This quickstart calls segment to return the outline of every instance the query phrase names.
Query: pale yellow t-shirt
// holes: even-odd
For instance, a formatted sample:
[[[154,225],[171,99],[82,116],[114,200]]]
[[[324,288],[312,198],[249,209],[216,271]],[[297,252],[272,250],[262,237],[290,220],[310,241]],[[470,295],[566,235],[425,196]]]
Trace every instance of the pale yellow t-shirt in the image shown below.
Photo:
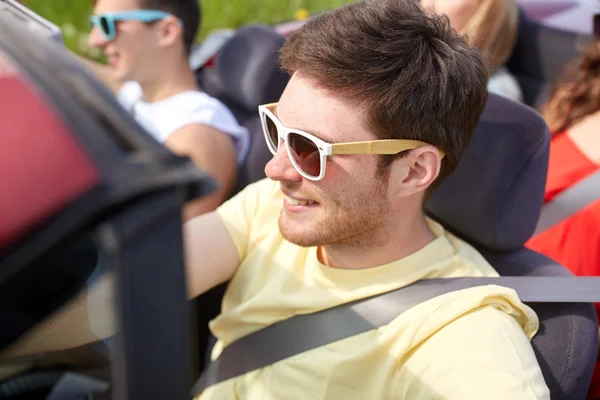
[[[451,293],[432,299],[405,312],[388,325],[290,358],[207,389],[199,398],[203,400],[244,399],[250,400],[319,399],[367,400],[378,399],[503,399],[549,399],[549,393],[530,343],[538,328],[538,320],[533,310],[521,303],[513,290],[491,285]],[[440,277],[475,276],[498,276],[496,272],[474,248],[447,232],[437,222],[428,221],[437,239],[410,256],[383,266],[360,270],[329,269],[318,261],[316,248],[303,248],[283,240],[276,224],[284,201],[278,183],[264,180],[250,186],[221,207],[218,212],[235,242],[241,262],[224,298],[222,314],[209,324],[218,341],[212,355],[214,360],[231,341],[296,314],[309,313],[406,285],[421,279]]]

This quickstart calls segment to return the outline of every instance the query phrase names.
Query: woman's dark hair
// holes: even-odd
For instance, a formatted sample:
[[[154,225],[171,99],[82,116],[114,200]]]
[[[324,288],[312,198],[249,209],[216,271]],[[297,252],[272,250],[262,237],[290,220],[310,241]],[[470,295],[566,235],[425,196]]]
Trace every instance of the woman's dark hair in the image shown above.
[[[545,105],[541,108],[541,112],[553,134],[562,132],[580,121],[584,118],[600,110],[600,38],[596,38],[585,50],[581,56],[570,64],[554,86],[550,98]]]

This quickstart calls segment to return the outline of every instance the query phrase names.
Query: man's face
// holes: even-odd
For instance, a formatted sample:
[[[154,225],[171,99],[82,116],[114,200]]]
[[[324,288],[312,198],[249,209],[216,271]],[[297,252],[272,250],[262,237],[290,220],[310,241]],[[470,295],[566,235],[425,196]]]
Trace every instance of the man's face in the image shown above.
[[[390,218],[391,210],[387,190],[387,178],[378,175],[378,155],[334,155],[327,158],[325,177],[319,181],[312,181],[304,178],[293,168],[284,145],[266,166],[265,171],[268,177],[279,182],[285,198],[279,221],[279,228],[284,238],[293,243],[306,247],[332,244],[355,246],[367,246],[381,239],[381,234]],[[318,88],[314,83],[294,73],[277,106],[276,114],[284,126],[301,130],[312,134],[329,143],[336,143],[373,140],[377,138],[365,128],[364,113],[354,102]],[[315,204],[308,204],[309,200]]]
[[[156,36],[152,25],[133,20],[115,22],[116,35],[114,39],[109,41],[105,39],[98,27],[93,26],[88,41],[89,46],[102,49],[107,59],[109,67],[114,71],[115,79],[123,81],[132,80],[141,80],[145,79],[153,64],[160,58],[157,54],[158,48]],[[94,9],[94,15],[142,9],[139,0],[98,0]]]

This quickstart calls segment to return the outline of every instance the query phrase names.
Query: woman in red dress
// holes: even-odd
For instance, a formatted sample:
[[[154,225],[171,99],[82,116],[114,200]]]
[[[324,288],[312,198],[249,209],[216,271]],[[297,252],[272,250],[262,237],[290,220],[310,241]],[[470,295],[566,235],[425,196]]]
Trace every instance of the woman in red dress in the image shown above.
[[[544,202],[548,202],[565,190],[600,169],[600,39],[597,35],[595,40],[585,51],[567,70],[557,84],[549,100],[541,111],[553,134],[551,143],[548,175]],[[600,276],[600,188],[599,186],[597,200],[569,218],[533,237],[528,243],[528,247],[546,255],[568,268],[577,276]],[[600,360],[597,365],[587,399],[600,399]],[[600,316],[600,304],[596,304],[596,308]]]

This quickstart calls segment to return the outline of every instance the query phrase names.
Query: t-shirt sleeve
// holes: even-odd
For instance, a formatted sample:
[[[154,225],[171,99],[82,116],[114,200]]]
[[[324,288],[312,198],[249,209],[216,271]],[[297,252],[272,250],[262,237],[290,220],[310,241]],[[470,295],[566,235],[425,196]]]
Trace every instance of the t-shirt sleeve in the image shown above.
[[[514,317],[492,306],[483,306],[449,323],[417,347],[397,370],[398,389],[402,393],[399,397],[420,400],[439,398],[454,400],[484,399],[489,400],[542,400],[550,399],[550,394],[537,361],[528,337],[521,326]]]
[[[250,133],[246,128],[239,124],[232,112],[219,100],[210,97],[203,93],[189,93],[180,95],[178,101],[186,102],[178,106],[180,111],[187,107],[187,112],[183,113],[179,113],[180,117],[161,121],[166,131],[174,132],[191,123],[200,123],[212,127],[225,133],[232,137],[236,145],[236,151],[239,164],[242,164],[246,158],[250,145]]]
[[[142,89],[138,82],[132,81],[128,81],[122,85],[116,95],[117,99],[123,108],[130,112],[134,104],[142,98],[143,94]]]
[[[240,260],[245,259],[251,244],[251,240],[253,224],[259,209],[261,193],[269,182],[266,179],[249,185],[236,195],[224,203],[216,210],[233,240],[237,249]]]

